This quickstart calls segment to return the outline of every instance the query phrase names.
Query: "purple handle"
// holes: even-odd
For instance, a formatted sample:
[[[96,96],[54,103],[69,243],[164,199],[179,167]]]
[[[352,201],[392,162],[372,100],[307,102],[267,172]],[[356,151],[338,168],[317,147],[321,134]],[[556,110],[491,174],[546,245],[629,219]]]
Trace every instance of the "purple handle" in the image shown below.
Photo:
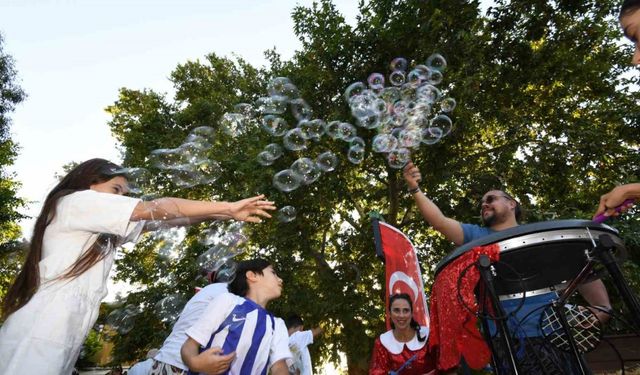
[[[593,221],[597,223],[601,223],[610,218],[610,216],[605,216],[603,212],[594,218]],[[622,207],[632,203],[634,203],[634,199],[627,199],[619,206],[615,208],[615,212],[621,213]]]

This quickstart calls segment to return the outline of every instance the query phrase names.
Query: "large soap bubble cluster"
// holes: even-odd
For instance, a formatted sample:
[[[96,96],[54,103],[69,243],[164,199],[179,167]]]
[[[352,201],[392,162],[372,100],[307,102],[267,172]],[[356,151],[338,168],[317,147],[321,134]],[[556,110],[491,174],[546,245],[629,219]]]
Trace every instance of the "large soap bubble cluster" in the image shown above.
[[[456,106],[456,100],[446,96],[436,86],[442,82],[444,71],[447,65],[445,58],[439,54],[433,54],[427,59],[425,64],[418,64],[408,71],[409,64],[406,59],[399,57],[392,60],[390,64],[390,72],[386,77],[380,73],[370,73],[366,83],[354,82],[343,93],[358,126],[368,129],[377,129],[378,133],[372,140],[371,147],[374,152],[385,154],[390,167],[400,169],[409,161],[411,152],[423,145],[433,145],[452,131],[452,121],[448,115]],[[348,160],[355,164],[363,162],[364,154],[362,144],[352,144],[348,154]]]
[[[213,183],[220,174],[221,169],[219,164],[211,159],[208,154],[212,147],[215,131],[211,126],[201,126],[193,129],[187,136],[182,144],[175,148],[166,148],[153,150],[147,158],[150,165],[162,171],[164,175],[176,186],[180,188],[189,188],[197,185]],[[220,125],[229,132],[240,132],[245,130],[244,118],[247,117],[239,113],[231,116],[224,115]],[[239,108],[246,111],[242,103]]]
[[[409,63],[401,56],[390,62],[390,72],[386,75],[379,73],[371,73],[366,82],[355,82],[349,85],[344,92],[344,97],[355,119],[354,124],[338,120],[328,121],[314,117],[312,109],[291,80],[285,77],[276,77],[267,84],[267,95],[257,99],[253,105],[244,103],[236,105],[233,112],[225,113],[220,126],[227,134],[235,137],[243,134],[251,127],[260,128],[270,136],[278,138],[257,153],[256,160],[262,166],[282,165],[281,161],[276,163],[286,152],[295,153],[296,159],[283,169],[274,168],[271,181],[275,188],[284,193],[289,193],[318,181],[324,173],[329,173],[339,168],[339,156],[327,148],[313,154],[310,150],[317,150],[323,138],[346,143],[344,158],[352,164],[361,164],[367,156],[365,140],[357,134],[360,128],[366,131],[376,130],[377,134],[372,138],[370,148],[373,152],[384,154],[390,167],[400,169],[410,160],[411,152],[424,145],[433,145],[451,132],[452,122],[449,116],[456,106],[456,100],[446,96],[437,86],[442,82],[447,63],[444,57],[434,53],[422,64],[415,65],[409,71]],[[281,222],[290,222],[296,214],[280,214]],[[291,206],[288,212],[295,212],[295,208]]]
[[[300,95],[298,88],[287,77],[276,77],[267,84],[267,95],[256,100],[253,105],[245,104],[235,105],[234,112],[223,115],[223,131],[232,136],[238,136],[251,126],[259,127],[270,136],[280,139],[267,145],[256,155],[256,161],[263,166],[271,166],[287,152],[297,154],[295,160],[284,169],[275,170],[272,175],[272,183],[275,188],[284,193],[289,193],[299,188],[313,183],[320,179],[323,173],[329,173],[335,170],[339,164],[338,156],[328,149],[312,154],[309,150],[312,143],[318,144],[325,135],[329,134],[331,138],[351,140],[356,134],[356,128],[350,124],[335,122],[328,124],[322,119],[314,118],[312,108]],[[289,222],[295,218],[295,207],[288,208],[278,216],[281,222]],[[240,105],[244,111],[238,110]]]
[[[234,257],[244,252],[246,247],[242,246],[247,242],[247,238],[243,231],[244,227],[244,222],[233,222],[223,225],[215,225],[208,228],[201,232],[199,239],[200,243],[209,248],[197,258],[197,264],[199,268],[208,272],[216,272],[216,278],[218,282],[231,282],[235,277],[235,273],[237,266]]]

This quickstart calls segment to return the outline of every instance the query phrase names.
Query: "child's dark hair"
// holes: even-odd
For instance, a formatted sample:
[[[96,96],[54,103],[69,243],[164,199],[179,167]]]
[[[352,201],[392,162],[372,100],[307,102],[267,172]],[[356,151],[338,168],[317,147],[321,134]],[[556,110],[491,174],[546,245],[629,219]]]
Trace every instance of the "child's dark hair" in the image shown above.
[[[296,314],[292,314],[287,318],[285,322],[287,329],[289,329],[294,328],[299,326],[303,326],[303,322],[301,317],[300,316]]]
[[[391,311],[391,307],[394,301],[399,299],[403,299],[407,301],[410,307],[412,314],[413,312],[413,305],[410,296],[406,293],[398,293],[390,296],[389,301],[389,311]],[[426,336],[424,337],[420,335],[420,326],[415,320],[412,315],[410,325],[416,332],[416,334],[418,341],[423,342],[426,340]],[[395,326],[392,320],[391,327],[395,330]]]
[[[242,297],[247,295],[249,288],[247,280],[246,273],[250,271],[263,276],[263,270],[271,265],[268,261],[260,258],[239,262],[236,271],[234,280],[228,284],[228,291]]]

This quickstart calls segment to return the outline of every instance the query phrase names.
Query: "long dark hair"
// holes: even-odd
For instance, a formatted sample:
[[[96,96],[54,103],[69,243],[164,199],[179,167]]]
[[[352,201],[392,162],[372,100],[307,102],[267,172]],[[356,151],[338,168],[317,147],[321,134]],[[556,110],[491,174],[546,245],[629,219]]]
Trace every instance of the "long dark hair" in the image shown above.
[[[622,5],[621,8],[619,17],[621,18],[622,17],[631,13],[636,10],[640,10],[640,0],[625,0]]]
[[[60,198],[78,191],[87,190],[92,185],[108,181],[117,176],[123,176],[121,167],[107,160],[95,158],[84,162],[74,168],[55,186],[47,196],[35,224],[28,254],[24,265],[4,298],[2,306],[2,315],[3,319],[22,307],[31,299],[39,286],[39,263],[42,258],[42,251],[43,239],[46,228],[55,217],[57,205]],[[71,279],[79,276],[108,255],[103,249],[106,244],[116,239],[114,235],[101,234],[92,246],[77,259],[59,279]]]
[[[389,311],[391,311],[391,307],[394,301],[399,299],[403,299],[407,301],[410,307],[412,313],[413,313],[413,305],[410,296],[406,293],[398,293],[390,296],[389,301]],[[424,337],[420,335],[420,325],[415,320],[412,315],[410,325],[411,329],[412,327],[416,332],[416,336],[417,334],[418,341],[423,342],[426,340],[426,336]],[[395,330],[395,326],[392,320],[391,322],[391,327]]]

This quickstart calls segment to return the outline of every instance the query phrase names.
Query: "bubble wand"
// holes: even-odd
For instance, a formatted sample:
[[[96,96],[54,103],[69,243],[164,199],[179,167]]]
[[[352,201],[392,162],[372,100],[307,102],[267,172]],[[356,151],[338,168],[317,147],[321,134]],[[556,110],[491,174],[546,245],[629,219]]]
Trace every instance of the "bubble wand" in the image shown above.
[[[623,208],[635,202],[635,200],[633,199],[627,199],[620,205],[614,208],[616,213],[621,213]],[[612,216],[608,216],[603,213],[601,213],[594,218],[593,221],[597,223],[602,223],[608,219]]]

